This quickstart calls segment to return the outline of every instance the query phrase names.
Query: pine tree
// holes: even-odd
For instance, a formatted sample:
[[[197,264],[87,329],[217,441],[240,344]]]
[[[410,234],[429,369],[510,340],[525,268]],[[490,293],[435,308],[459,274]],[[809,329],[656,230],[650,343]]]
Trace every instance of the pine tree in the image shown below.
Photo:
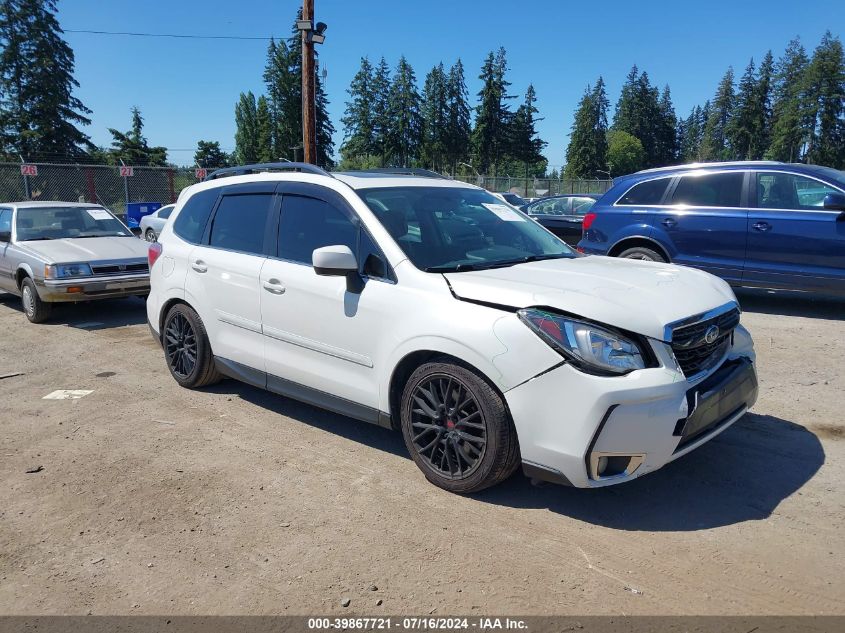
[[[543,119],[537,117],[538,111],[535,104],[537,100],[536,93],[533,85],[529,84],[523,104],[519,106],[514,114],[510,132],[508,156],[512,159],[522,164],[524,177],[545,173],[546,162],[542,152],[547,143],[538,137],[535,124]]]
[[[733,69],[729,68],[720,83],[715,96],[709,108],[709,114],[704,129],[701,147],[701,158],[705,161],[715,161],[728,160],[732,154],[727,142],[727,132],[734,107],[734,78]]]
[[[755,88],[755,103],[753,123],[754,134],[751,140],[748,157],[752,160],[758,160],[762,159],[769,145],[771,136],[772,106],[772,83],[774,68],[772,52],[768,50],[758,70]]]
[[[403,55],[399,61],[390,88],[388,108],[388,113],[390,124],[388,136],[388,153],[393,163],[403,167],[410,166],[418,156],[421,136],[420,96],[417,90],[414,71]]]
[[[255,116],[255,148],[256,160],[259,162],[271,162],[274,160],[273,147],[273,123],[268,99],[263,95],[258,98]]]
[[[565,177],[569,179],[589,179],[602,177],[601,172],[607,168],[607,110],[608,106],[603,79],[600,78],[595,88],[588,85],[576,111],[566,155]]]
[[[485,60],[479,78],[483,83],[482,88],[478,95],[480,99],[476,111],[475,127],[472,132],[473,152],[478,170],[483,173],[491,172],[494,176],[507,147],[508,129],[511,123],[512,113],[505,102],[513,97],[506,92],[510,83],[505,80],[505,74],[507,69],[505,48],[500,48],[496,53],[490,52]]]
[[[661,107],[659,90],[651,84],[647,72],[640,73],[635,65],[628,74],[619,99],[613,121],[613,129],[627,132],[641,141],[645,154],[645,167],[652,167],[668,163],[672,160],[674,151],[674,142],[668,139],[668,126],[671,122],[673,137],[675,124],[672,120],[674,113],[668,93],[665,108],[665,116]]]
[[[447,81],[447,112],[445,158],[452,174],[456,173],[458,163],[469,157],[471,128],[470,117],[470,109],[468,103],[468,94],[465,82],[464,71],[462,62],[459,58],[450,69]]]
[[[803,156],[802,148],[808,139],[804,124],[804,98],[807,68],[809,61],[805,49],[797,37],[789,43],[784,54],[779,60],[774,70],[771,133],[771,141],[765,154],[767,158],[788,162],[798,162]]]
[[[431,70],[426,76],[422,96],[421,117],[422,129],[420,151],[420,157],[424,166],[437,170],[442,168],[445,159],[448,109],[447,92],[447,79],[442,62]]]
[[[677,119],[671,98],[670,87],[665,85],[658,104],[658,114],[656,122],[655,139],[655,166],[663,166],[673,164],[676,160],[678,152]]]
[[[301,113],[301,80],[292,70],[291,66],[294,56],[283,39],[276,43],[272,39],[268,47],[267,56],[263,77],[267,92],[267,98],[272,126],[272,149],[271,154],[275,160],[291,156],[293,147],[302,146]]]
[[[194,156],[195,164],[200,167],[211,168],[224,167],[228,165],[228,156],[225,152],[221,150],[219,142],[200,140],[197,144],[197,149]]]
[[[341,120],[344,127],[344,140],[340,149],[344,158],[363,157],[376,152],[374,140],[374,117],[373,68],[367,57],[362,57],[359,69],[353,78],[347,91],[350,97],[346,104],[345,113]]]
[[[701,159],[700,151],[704,125],[706,121],[706,116],[703,108],[699,106],[695,106],[687,119],[683,122],[682,134],[679,134],[681,146],[680,147],[680,157],[682,161],[686,163],[699,162]],[[709,111],[709,103],[707,107]]]
[[[0,151],[31,160],[40,158],[51,160],[79,159],[94,148],[89,137],[77,128],[91,123],[85,115],[92,113],[72,93],[79,85],[73,76],[75,61],[73,51],[62,38],[62,30],[56,18],[56,0],[4,0],[0,6],[0,144]]]
[[[814,52],[806,74],[807,98],[807,111],[810,124],[810,133],[806,159],[808,163],[817,164],[838,168],[845,166],[845,109],[845,54],[841,41],[828,31]]]
[[[379,165],[383,167],[388,163],[390,122],[389,113],[389,101],[391,80],[389,66],[383,56],[374,70],[372,80],[372,126],[373,134],[371,151],[378,157]]]
[[[760,117],[756,110],[758,106],[756,73],[753,58],[749,63],[739,83],[731,115],[725,131],[726,138],[731,154],[727,157],[739,160],[750,160],[751,146],[758,131],[756,127]]]
[[[150,147],[143,133],[143,120],[140,110],[136,107],[131,108],[132,122],[131,131],[121,132],[113,128],[108,129],[113,138],[112,147],[109,153],[110,159],[113,164],[121,163],[134,166],[166,166],[167,151],[165,147],[157,146]]]
[[[259,140],[257,122],[257,111],[255,98],[253,92],[241,93],[235,109],[236,126],[234,159],[239,164],[251,164],[259,161]]]

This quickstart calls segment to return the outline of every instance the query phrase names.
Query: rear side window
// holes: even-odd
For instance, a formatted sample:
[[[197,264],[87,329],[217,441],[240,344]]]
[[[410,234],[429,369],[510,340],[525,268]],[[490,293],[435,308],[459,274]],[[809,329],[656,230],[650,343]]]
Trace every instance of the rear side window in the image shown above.
[[[158,216],[161,219],[168,219],[171,214],[174,208],[174,207],[170,206],[172,207],[167,207],[159,211]]]
[[[179,237],[193,244],[199,244],[202,240],[206,225],[219,193],[219,187],[195,193],[187,200],[173,224],[173,230]]]
[[[575,215],[586,215],[596,202],[596,199],[585,197],[579,197],[572,200],[572,213]]]
[[[619,199],[616,204],[625,205],[659,205],[662,199],[667,186],[670,181],[667,177],[638,183]]]
[[[263,254],[268,216],[272,205],[273,194],[268,193],[223,196],[214,216],[210,232],[209,246],[258,255]]]
[[[726,173],[689,176],[681,177],[673,194],[671,203],[702,207],[739,207],[741,203],[741,196],[744,174],[740,172],[730,172]]]
[[[357,228],[344,213],[324,201],[310,197],[295,195],[286,195],[283,202],[281,219],[279,227],[278,256],[283,259],[312,265],[312,254],[315,249],[331,245],[347,245],[354,254],[357,250]]]

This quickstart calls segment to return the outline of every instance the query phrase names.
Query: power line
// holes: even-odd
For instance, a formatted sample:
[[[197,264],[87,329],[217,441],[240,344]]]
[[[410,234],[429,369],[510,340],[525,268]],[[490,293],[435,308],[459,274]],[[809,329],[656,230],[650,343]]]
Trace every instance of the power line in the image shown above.
[[[233,40],[270,41],[273,37],[241,36],[217,35],[174,34],[162,33],[122,32],[76,29],[63,29],[64,32],[69,33],[120,36],[149,37],[190,39]]]

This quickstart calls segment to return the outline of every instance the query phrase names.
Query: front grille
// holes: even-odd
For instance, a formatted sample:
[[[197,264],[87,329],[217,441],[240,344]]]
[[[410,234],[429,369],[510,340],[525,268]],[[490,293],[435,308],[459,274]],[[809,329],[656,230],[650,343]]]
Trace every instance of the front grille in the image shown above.
[[[106,265],[92,266],[92,271],[95,276],[114,275],[124,274],[128,273],[147,272],[149,271],[149,267],[147,263],[129,263],[127,264],[110,264]]]
[[[672,347],[676,358],[685,376],[689,378],[711,368],[724,354],[731,341],[733,331],[739,323],[740,316],[739,309],[735,308],[727,312],[712,318],[675,328],[672,333]],[[716,338],[708,342],[707,335],[715,333],[714,326],[719,329]]]

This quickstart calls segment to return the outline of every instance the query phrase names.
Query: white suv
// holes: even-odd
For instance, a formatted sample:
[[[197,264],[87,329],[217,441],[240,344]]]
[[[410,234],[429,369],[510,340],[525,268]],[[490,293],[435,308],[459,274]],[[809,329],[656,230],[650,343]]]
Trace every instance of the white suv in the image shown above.
[[[739,321],[739,308],[729,285],[712,275],[680,266],[580,255],[536,223],[479,187],[429,175],[399,175],[388,171],[329,174],[310,165],[280,164],[261,174],[268,166],[233,167],[183,191],[156,244],[150,244],[151,290],[147,305],[150,327],[163,346],[167,365],[178,384],[197,389],[227,376],[358,419],[401,430],[412,458],[431,482],[453,492],[469,493],[505,480],[520,465],[530,477],[581,487],[597,487],[629,480],[656,469],[701,445],[742,417],[758,396],[753,343]]]

